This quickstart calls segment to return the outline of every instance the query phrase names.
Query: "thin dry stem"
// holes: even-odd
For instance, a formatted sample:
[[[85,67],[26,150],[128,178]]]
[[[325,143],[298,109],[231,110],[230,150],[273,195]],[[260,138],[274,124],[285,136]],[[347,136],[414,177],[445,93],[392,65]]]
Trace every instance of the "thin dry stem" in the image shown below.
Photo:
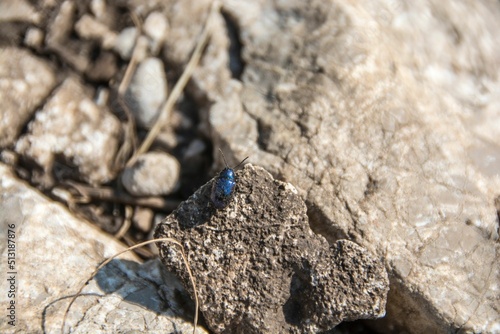
[[[61,333],[64,333],[64,329],[66,321],[67,315],[71,306],[72,306],[78,296],[80,296],[85,286],[89,281],[93,279],[100,269],[101,269],[115,258],[127,252],[146,245],[156,242],[171,242],[176,245],[180,248],[182,257],[192,284],[195,300],[195,313],[193,323],[193,334],[195,334],[198,320],[198,312],[199,304],[196,284],[186,255],[183,248],[182,244],[178,241],[174,239],[170,238],[159,238],[157,239],[149,240],[130,247],[114,255],[103,262],[96,268],[89,278],[84,284],[82,284],[77,292],[73,297],[68,305],[64,314],[63,320],[61,328]]]
[[[139,155],[144,153],[148,150],[167,120],[167,118],[180,95],[186,86],[202,56],[202,52],[207,43],[210,33],[210,29],[211,23],[217,12],[219,11],[220,5],[220,1],[214,1],[212,4],[211,9],[206,22],[195,49],[184,71],[174,87],[162,109],[158,118],[141,145],[134,155],[127,164],[129,166],[133,164]]]
[[[135,40],[135,46],[129,63],[123,78],[118,88],[118,101],[127,116],[127,122],[125,127],[124,142],[117,153],[115,161],[115,169],[121,170],[129,154],[134,152],[136,148],[137,142],[135,126],[135,120],[130,110],[124,101],[124,97],[138,63],[138,55],[141,51],[142,46],[137,43],[142,31],[142,25],[140,20],[135,13],[131,12],[131,16],[137,30],[137,34]]]
[[[131,225],[132,218],[134,211],[133,207],[129,205],[125,205],[125,215],[122,226],[120,228],[117,233],[115,233],[114,237],[118,240],[124,237],[128,231]]]

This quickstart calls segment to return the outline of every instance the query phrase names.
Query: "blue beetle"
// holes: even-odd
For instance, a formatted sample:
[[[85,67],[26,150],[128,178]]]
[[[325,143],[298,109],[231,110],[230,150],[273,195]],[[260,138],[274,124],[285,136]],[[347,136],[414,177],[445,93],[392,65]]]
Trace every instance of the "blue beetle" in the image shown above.
[[[236,184],[234,169],[241,165],[248,157],[242,160],[239,164],[232,168],[229,168],[223,152],[219,149],[221,153],[224,160],[226,167],[219,174],[214,181],[212,187],[211,196],[211,200],[216,209],[222,209],[226,207],[232,197],[234,188]]]

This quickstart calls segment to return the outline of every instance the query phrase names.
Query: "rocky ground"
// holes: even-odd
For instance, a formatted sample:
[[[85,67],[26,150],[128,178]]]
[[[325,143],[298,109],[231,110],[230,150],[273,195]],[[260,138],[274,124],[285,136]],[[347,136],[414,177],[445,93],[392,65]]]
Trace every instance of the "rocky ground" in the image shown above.
[[[2,268],[9,268],[14,284],[2,278],[0,305],[15,305],[15,327],[2,315],[1,332],[59,332],[67,302],[102,260],[129,246],[156,236],[173,237],[183,243],[196,280],[202,316],[197,332],[322,332],[500,333],[499,267],[500,191],[500,6],[497,1],[306,1],[104,1],[4,0],[0,2],[0,207]],[[194,289],[174,247],[164,242],[159,255],[169,271],[159,262],[156,248],[147,248],[107,265],[89,284],[69,312],[65,332],[192,332]],[[239,171],[234,200],[224,210],[215,210],[210,203],[211,179],[224,165],[219,147],[232,167],[248,155],[250,164]]]

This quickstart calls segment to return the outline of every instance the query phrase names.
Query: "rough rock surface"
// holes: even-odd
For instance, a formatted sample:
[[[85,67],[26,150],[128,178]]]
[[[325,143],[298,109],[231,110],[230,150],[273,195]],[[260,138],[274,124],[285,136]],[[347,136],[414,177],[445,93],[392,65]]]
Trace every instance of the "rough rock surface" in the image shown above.
[[[238,183],[235,196],[224,210],[216,210],[210,202],[212,181],[206,184],[157,227],[154,237],[169,237],[181,241],[189,258],[189,262],[196,281],[201,310],[209,327],[216,333],[314,333],[331,329],[342,321],[364,318],[376,318],[384,315],[388,283],[387,275],[382,263],[372,257],[367,250],[347,240],[341,240],[330,246],[324,238],[313,233],[308,226],[305,204],[291,185],[275,180],[263,168],[246,165],[244,169],[237,172]],[[178,248],[162,242],[159,254],[169,270],[175,270],[183,280],[185,287],[192,293],[190,282]]]
[[[0,320],[0,333],[60,333],[63,315],[70,298],[103,260],[124,249],[122,245],[86,222],[75,218],[68,210],[45,197],[23,182],[16,179],[6,166],[0,164],[0,235],[3,240],[0,244],[1,268],[7,268],[7,229],[13,230],[15,245],[15,262],[13,271],[17,272],[16,279],[16,327],[9,326],[5,311]],[[187,299],[180,298],[182,287],[172,274],[165,271],[163,266],[158,260],[139,265],[135,256],[128,252],[101,270],[82,292],[93,296],[80,296],[71,308],[66,325],[66,333],[70,327],[73,333],[162,332],[192,333],[192,316],[184,310],[183,305]],[[7,281],[5,277],[0,282],[0,305],[6,308],[9,302]],[[207,333],[201,327],[197,333]]]
[[[56,81],[54,71],[47,62],[34,56],[25,50],[9,47],[0,50],[0,99],[1,103],[0,114],[0,147],[6,147],[12,145],[19,135],[22,129],[33,114],[38,106],[49,94],[55,85]]]
[[[61,162],[76,166],[84,179],[91,183],[98,184],[108,181],[114,173],[112,169],[121,129],[118,119],[107,110],[96,105],[89,97],[88,93],[79,81],[73,78],[68,78],[57,89],[54,94],[44,106],[42,110],[37,113],[35,118],[28,126],[28,133],[20,138],[16,144],[16,151],[36,161],[46,172],[50,172],[55,161],[59,156]]]
[[[295,185],[307,204],[311,225],[332,243],[339,238],[348,238],[375,252],[384,259],[391,278],[392,288],[389,296],[387,317],[373,324],[384,331],[390,328],[418,333],[458,331],[493,332],[500,329],[499,291],[500,275],[499,213],[494,203],[500,195],[500,86],[499,82],[500,64],[500,9],[497,1],[468,2],[438,1],[404,3],[395,1],[338,1],[282,2],[226,1],[224,9],[238,27],[244,71],[240,82],[232,81],[224,85],[227,95],[211,108],[209,119],[215,144],[264,167],[274,175]]]
[[[172,111],[168,133],[157,143],[177,155],[200,138],[207,148],[222,147],[228,159],[250,155],[250,161],[263,166],[277,178],[293,183],[308,206],[309,223],[334,246],[338,239],[348,238],[369,249],[384,261],[391,279],[386,318],[366,322],[384,332],[499,332],[500,322],[498,303],[500,255],[498,237],[500,209],[499,181],[500,139],[499,37],[500,13],[498,0],[463,1],[433,0],[415,2],[394,0],[279,1],[223,0],[222,14],[216,17],[213,33],[180,104]],[[38,185],[39,169],[23,173],[31,164],[9,151],[37,109],[42,109],[55,86],[52,70],[62,78],[81,75],[86,87],[97,87],[96,99],[122,118],[114,96],[136,41],[136,61],[155,56],[167,65],[168,78],[175,82],[193,49],[213,0],[64,1],[32,1],[2,0],[0,4],[0,58],[14,51],[9,45],[32,50],[28,52],[15,49],[15,56],[4,57],[1,67],[1,137],[17,128],[0,157]],[[129,16],[132,11],[145,23],[152,12],[165,14],[168,30],[161,37],[147,33],[148,26],[139,33]],[[182,162],[184,179],[204,178],[210,159],[205,151]],[[52,174],[76,170],[74,163],[58,153]],[[23,119],[5,126],[4,110]],[[54,69],[26,65],[25,61],[34,60],[33,65],[41,59]],[[181,186],[183,197],[199,186]],[[39,273],[38,280],[60,268]],[[101,154],[93,158],[102,165]],[[187,102],[192,108],[179,108]]]

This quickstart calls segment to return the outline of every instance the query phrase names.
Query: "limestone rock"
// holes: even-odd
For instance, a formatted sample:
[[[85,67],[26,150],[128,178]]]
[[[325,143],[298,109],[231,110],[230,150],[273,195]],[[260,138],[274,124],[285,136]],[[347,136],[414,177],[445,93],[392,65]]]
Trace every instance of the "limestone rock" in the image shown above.
[[[5,313],[0,320],[0,333],[59,333],[64,313],[70,298],[104,259],[124,250],[124,246],[86,222],[76,218],[64,207],[51,201],[23,182],[19,181],[5,165],[0,164],[0,235],[3,241],[7,241],[7,233],[15,235],[15,264],[11,271],[16,271],[16,327],[9,326]],[[98,275],[83,290],[83,295],[76,300],[68,315],[65,332],[80,333],[152,332],[192,332],[192,309],[185,310],[182,287],[172,274],[165,271],[163,265],[157,260],[142,264],[130,253],[126,253],[99,271]],[[6,292],[0,295],[0,305],[6,305],[10,301]],[[6,242],[2,242],[0,249],[2,259],[7,259]],[[8,291],[7,280],[2,278],[0,285],[1,291]],[[196,333],[207,333],[200,327]]]
[[[328,330],[345,320],[376,318],[385,315],[385,305],[388,288],[388,278],[382,263],[374,258],[367,250],[347,240],[341,240],[330,246],[324,238],[313,233],[308,226],[305,205],[291,185],[275,180],[262,168],[246,165],[244,169],[237,172],[238,181],[235,195],[228,207],[217,211],[210,202],[212,181],[201,188],[157,227],[154,237],[166,237],[175,238],[184,246],[197,286],[200,308],[209,327],[216,333],[315,333]],[[160,255],[169,270],[174,270],[181,277],[186,288],[193,294],[188,275],[176,246],[162,243],[160,247]]]
[[[179,162],[172,156],[163,152],[149,152],[139,156],[134,164],[124,169],[121,179],[122,183],[129,193],[136,196],[149,196],[166,195],[176,190],[179,181],[180,167]]]
[[[158,117],[162,103],[166,100],[167,92],[167,85],[164,66],[162,62],[158,58],[150,57],[143,60],[138,66],[126,94],[125,99],[126,104],[131,110],[134,115],[138,125],[147,128],[151,127]]]
[[[39,23],[41,15],[37,11],[28,1],[20,0],[22,1],[14,0],[5,0],[0,3],[0,22],[6,22],[10,21],[19,22],[27,22],[35,24]]]
[[[169,27],[168,22],[164,14],[160,12],[153,12],[149,14],[144,23],[144,31],[147,36],[151,39],[151,48],[152,54],[156,55],[168,35],[168,31]]]
[[[475,332],[495,332],[500,326],[498,299],[500,278],[498,210],[494,206],[500,187],[500,113],[499,102],[500,44],[498,40],[500,9],[497,3],[485,1],[457,5],[452,1],[432,1],[424,3],[326,1],[262,3],[251,1],[227,1],[225,8],[236,24],[242,45],[241,56],[246,65],[240,82],[227,82],[224,87],[234,87],[211,107],[209,119],[215,144],[243,156],[248,155],[274,175],[294,184],[307,204],[311,225],[333,244],[339,239],[348,238],[373,251],[383,258],[393,280],[386,318],[372,323],[383,331],[389,328],[417,333],[464,331]]]
[[[53,69],[49,66],[47,62],[34,56],[26,50],[8,47],[0,50],[0,99],[2,106],[0,109],[0,147],[6,147],[12,145],[20,134],[22,129],[31,117],[40,103],[47,97],[56,84],[55,74]]]
[[[122,30],[117,36],[113,49],[120,55],[123,60],[129,60],[131,56],[134,47],[134,43],[137,37],[138,32],[136,27],[127,27]]]
[[[91,183],[103,183],[111,179],[114,173],[112,168],[121,131],[120,123],[117,118],[105,109],[97,106],[89,97],[85,89],[79,81],[73,78],[67,78],[45,105],[42,110],[37,113],[35,118],[28,126],[28,133],[20,138],[16,144],[16,151],[34,160],[49,173],[57,156],[62,157],[65,163],[70,163],[77,167],[81,177]]]

